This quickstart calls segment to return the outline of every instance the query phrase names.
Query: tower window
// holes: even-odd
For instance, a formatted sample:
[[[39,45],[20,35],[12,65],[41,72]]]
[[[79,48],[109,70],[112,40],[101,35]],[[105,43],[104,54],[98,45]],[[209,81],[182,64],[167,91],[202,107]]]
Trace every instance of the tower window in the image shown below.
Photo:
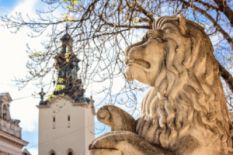
[[[49,155],[56,155],[55,151],[51,150],[53,151],[50,151]]]
[[[73,155],[73,151],[71,149],[69,150],[67,155]]]
[[[67,125],[67,126],[69,129],[71,125],[70,120],[70,118],[71,120],[70,115],[68,115],[67,120],[68,120]]]
[[[52,121],[53,121],[52,126],[53,130],[54,129],[56,128],[56,118],[57,117],[53,116]]]

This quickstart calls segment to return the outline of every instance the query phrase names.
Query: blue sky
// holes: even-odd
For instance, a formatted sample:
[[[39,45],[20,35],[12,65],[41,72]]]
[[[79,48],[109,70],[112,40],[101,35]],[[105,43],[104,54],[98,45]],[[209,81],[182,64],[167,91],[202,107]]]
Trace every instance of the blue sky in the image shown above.
[[[17,0],[0,0],[0,5],[4,7],[5,8],[13,8],[11,7],[15,6],[15,4],[19,1]]]
[[[0,0],[0,11],[1,9],[0,14],[4,14],[8,13],[11,9],[15,7],[20,0]]]

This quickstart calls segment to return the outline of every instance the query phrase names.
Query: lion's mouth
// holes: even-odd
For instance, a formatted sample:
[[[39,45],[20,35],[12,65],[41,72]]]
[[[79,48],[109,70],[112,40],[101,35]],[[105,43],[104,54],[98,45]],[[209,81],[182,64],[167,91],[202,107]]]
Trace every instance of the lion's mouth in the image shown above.
[[[149,69],[150,67],[150,63],[142,59],[129,59],[126,61],[126,65],[131,66],[129,65],[136,64],[137,64],[145,68]]]

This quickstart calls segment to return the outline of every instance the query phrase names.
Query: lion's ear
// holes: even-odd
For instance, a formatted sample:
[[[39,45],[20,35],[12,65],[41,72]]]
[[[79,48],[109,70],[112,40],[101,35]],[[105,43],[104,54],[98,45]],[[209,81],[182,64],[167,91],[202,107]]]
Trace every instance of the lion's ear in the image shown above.
[[[185,18],[183,15],[180,14],[176,17],[178,17],[179,23],[179,27],[182,34],[185,35],[187,31],[186,19]]]

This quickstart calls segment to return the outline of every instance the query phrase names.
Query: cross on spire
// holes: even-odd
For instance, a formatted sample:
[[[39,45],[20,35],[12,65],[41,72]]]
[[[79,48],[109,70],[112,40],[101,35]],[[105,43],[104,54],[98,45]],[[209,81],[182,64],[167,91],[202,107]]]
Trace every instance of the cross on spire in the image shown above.
[[[40,96],[40,103],[43,103],[44,101],[44,97],[46,94],[43,89],[42,87],[41,90],[39,94]]]
[[[67,22],[66,23],[66,34],[68,34],[68,32],[69,26]]]

